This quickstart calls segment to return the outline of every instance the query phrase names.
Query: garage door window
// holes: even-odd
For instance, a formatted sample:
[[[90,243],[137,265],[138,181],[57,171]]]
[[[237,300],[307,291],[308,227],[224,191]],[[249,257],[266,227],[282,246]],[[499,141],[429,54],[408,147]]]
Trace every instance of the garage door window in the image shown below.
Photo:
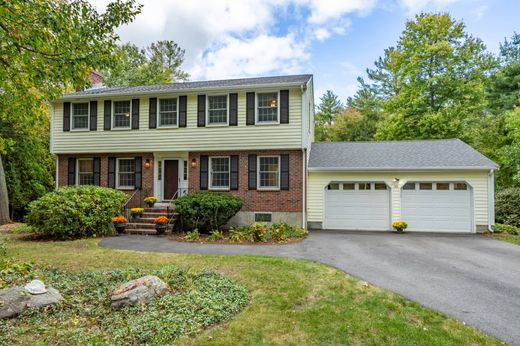
[[[467,190],[468,188],[467,189],[467,184],[465,183],[455,183],[454,186],[454,190]]]
[[[359,183],[358,185],[358,189],[361,190],[370,190],[371,188],[371,184],[369,183]]]
[[[335,183],[332,183],[328,185],[327,188],[329,190],[339,190],[339,184]]]
[[[343,186],[343,190],[355,190],[355,184],[353,183],[344,183]]]
[[[420,183],[419,186],[420,190],[432,190],[432,185],[434,184],[430,183]]]
[[[450,188],[450,184],[448,183],[444,183],[444,182],[442,183],[436,183],[436,189],[439,190],[449,190]]]
[[[385,190],[387,189],[387,185],[384,183],[375,183],[375,190]]]
[[[410,183],[406,183],[403,187],[404,190],[415,190],[415,185],[417,184],[413,183],[409,182]]]

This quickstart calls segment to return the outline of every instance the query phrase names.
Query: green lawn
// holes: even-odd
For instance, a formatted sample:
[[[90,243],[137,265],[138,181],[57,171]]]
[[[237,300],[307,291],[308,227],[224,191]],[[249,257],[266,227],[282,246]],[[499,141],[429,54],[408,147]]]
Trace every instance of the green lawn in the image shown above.
[[[0,240],[6,240],[9,254],[17,259],[74,271],[104,270],[134,266],[149,269],[158,268],[166,264],[219,271],[248,288],[251,303],[232,320],[205,331],[201,334],[181,339],[180,344],[191,345],[235,345],[239,344],[270,345],[332,345],[336,344],[373,345],[500,345],[499,341],[443,315],[422,307],[397,295],[364,283],[328,266],[303,260],[245,256],[218,256],[151,253],[111,250],[98,247],[96,239],[56,242],[34,242],[18,240],[18,236],[0,233]]]
[[[491,233],[487,235],[493,239],[505,241],[516,245],[520,245],[520,235],[514,235],[506,233]]]

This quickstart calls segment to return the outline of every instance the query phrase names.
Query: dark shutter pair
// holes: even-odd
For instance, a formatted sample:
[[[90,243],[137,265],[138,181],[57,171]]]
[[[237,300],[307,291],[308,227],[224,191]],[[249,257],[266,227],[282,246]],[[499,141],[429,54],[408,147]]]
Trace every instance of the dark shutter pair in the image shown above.
[[[257,154],[250,154],[248,157],[248,190],[256,190],[258,185],[257,178],[257,169],[258,171],[257,162]],[[289,190],[289,154],[281,154],[280,157],[280,190]]]
[[[140,99],[131,99],[131,129],[139,129],[139,124],[140,110],[139,112],[140,104]],[[107,131],[111,130],[112,118],[112,100],[104,100],[104,130]]]
[[[280,106],[280,120],[279,118],[281,124],[289,124],[289,90],[281,90],[280,93],[279,108]],[[256,121],[255,116],[255,92],[246,92],[246,125],[254,125]]]
[[[68,160],[68,167],[67,172],[68,170],[67,184],[70,185],[75,185],[76,183],[76,158],[74,157],[69,157]],[[94,185],[100,186],[100,157],[94,157],[93,160],[93,169]]]
[[[108,157],[108,187],[112,188],[116,188],[116,162],[117,162],[115,157]],[[142,189],[142,157],[134,157],[134,165],[135,185],[135,189]]]
[[[149,98],[149,129],[153,129],[157,128],[158,104],[157,98]],[[178,100],[179,104],[179,115],[178,122],[179,120],[178,127],[186,127],[187,121],[187,96],[179,96]]]
[[[200,155],[200,167],[199,176],[200,182],[199,187],[200,185],[200,190],[207,190],[209,185],[208,186],[209,178],[209,157],[206,155]],[[238,190],[239,184],[239,155],[230,155],[230,190]]]
[[[228,121],[230,126],[238,126],[238,93],[230,93],[229,96],[228,114],[229,118]],[[204,127],[206,124],[206,95],[198,95],[197,100],[197,127]]]
[[[71,127],[71,102],[64,102],[63,107],[63,131],[70,131]],[[90,101],[90,109],[89,113],[90,121],[90,128],[89,126],[90,131],[97,131],[97,101]]]

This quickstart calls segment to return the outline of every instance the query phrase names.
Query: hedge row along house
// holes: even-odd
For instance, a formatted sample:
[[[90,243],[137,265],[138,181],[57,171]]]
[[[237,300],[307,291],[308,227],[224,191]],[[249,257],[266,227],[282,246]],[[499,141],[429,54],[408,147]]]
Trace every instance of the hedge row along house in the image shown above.
[[[68,94],[51,104],[51,152],[57,156],[56,168],[57,186],[91,184],[123,190],[133,197],[129,205],[139,205],[145,196],[154,195],[164,204],[187,193],[201,190],[230,192],[244,198],[244,207],[230,222],[234,224],[249,224],[253,222],[283,222],[315,229],[389,230],[393,220],[407,219],[412,231],[472,232],[484,230],[493,225],[493,171],[498,169],[497,165],[461,141],[457,140],[355,143],[314,143],[314,96],[312,74],[193,82],[113,88],[97,88]]]

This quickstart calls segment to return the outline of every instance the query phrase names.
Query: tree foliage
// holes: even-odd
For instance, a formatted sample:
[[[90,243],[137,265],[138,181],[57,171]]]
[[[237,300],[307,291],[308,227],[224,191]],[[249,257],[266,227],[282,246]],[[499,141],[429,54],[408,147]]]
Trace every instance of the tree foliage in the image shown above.
[[[140,49],[136,45],[129,43],[124,44],[116,48],[114,54],[114,64],[107,69],[101,70],[104,77],[104,83],[108,86],[132,86],[149,84],[170,83],[170,82],[188,80],[189,74],[181,70],[180,67],[184,60],[185,51],[176,43],[172,41],[157,41],[144,49]]]
[[[341,113],[343,109],[343,105],[337,96],[331,90],[327,90],[324,94],[320,99],[320,103],[317,108],[317,111],[315,117],[315,139],[318,141],[323,141],[330,140],[328,132],[333,123],[335,117]]]

